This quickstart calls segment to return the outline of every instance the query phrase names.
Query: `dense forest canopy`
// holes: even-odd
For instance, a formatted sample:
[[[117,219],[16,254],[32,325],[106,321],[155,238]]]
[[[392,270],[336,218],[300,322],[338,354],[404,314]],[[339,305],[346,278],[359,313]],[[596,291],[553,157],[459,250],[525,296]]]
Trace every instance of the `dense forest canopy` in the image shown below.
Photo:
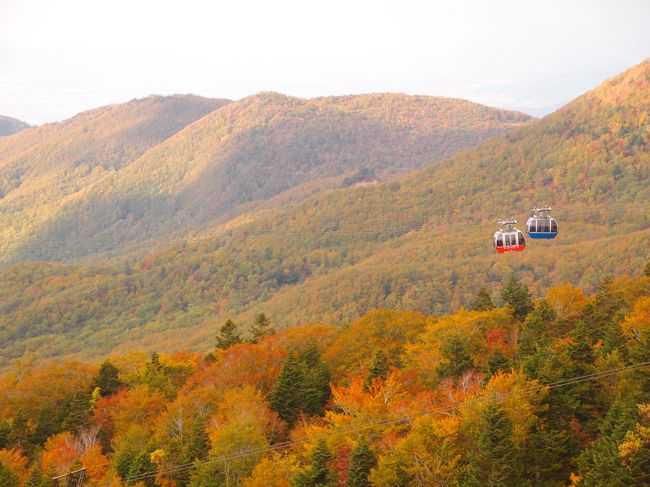
[[[346,326],[307,325],[276,331],[274,317],[261,314],[249,323],[224,322],[212,330],[214,347],[208,355],[192,353],[157,354],[155,350],[115,355],[99,364],[76,361],[41,363],[28,356],[13,363],[12,369],[0,377],[0,482],[7,487],[47,486],[51,477],[84,467],[88,486],[130,485],[187,487],[234,486],[499,486],[644,486],[650,481],[650,262],[642,273],[603,279],[591,296],[566,283],[554,287],[534,301],[527,286],[513,276],[501,292],[489,285],[476,294],[471,309],[436,317],[410,311],[374,310]],[[243,341],[240,333],[250,326],[256,338]]]
[[[275,317],[278,328],[313,322],[340,324],[350,322],[374,308],[408,309],[434,315],[469,306],[482,283],[502,289],[513,272],[538,296],[556,282],[570,282],[591,292],[605,274],[637,271],[645,262],[650,244],[650,145],[650,61],[646,61],[598,87],[555,113],[434,164],[421,171],[378,184],[335,189],[298,202],[240,216],[223,225],[211,227],[184,242],[130,261],[102,265],[45,263],[25,263],[0,270],[0,349],[4,362],[30,351],[40,356],[58,355],[87,357],[154,343],[160,351],[207,349],[214,326],[224,320],[251,321],[261,309]],[[560,226],[560,235],[554,242],[531,242],[521,255],[495,255],[490,240],[498,217],[516,216],[523,219],[534,204],[551,204]],[[331,115],[334,106],[372,113],[400,125],[410,112],[380,109],[371,102],[376,96],[303,101],[266,93],[245,101],[252,111],[274,120],[267,106],[280,102],[297,108],[283,112],[282,124],[321,108]],[[235,113],[236,107],[232,103],[208,115],[208,120],[227,119],[223,113]],[[192,133],[196,124],[178,134]],[[86,245],[82,234],[76,241]]]
[[[295,199],[338,184],[360,171],[374,171],[377,176],[419,168],[493,136],[504,133],[531,120],[528,115],[487,107],[459,99],[387,94],[301,99],[273,93],[263,93],[234,102],[189,96],[151,97],[85,112],[69,120],[26,130],[13,136],[0,139],[0,264],[30,259],[69,260],[104,252],[122,253],[140,242],[166,243],[166,239],[256,207],[272,197],[287,192]],[[306,183],[303,192],[291,190]]]

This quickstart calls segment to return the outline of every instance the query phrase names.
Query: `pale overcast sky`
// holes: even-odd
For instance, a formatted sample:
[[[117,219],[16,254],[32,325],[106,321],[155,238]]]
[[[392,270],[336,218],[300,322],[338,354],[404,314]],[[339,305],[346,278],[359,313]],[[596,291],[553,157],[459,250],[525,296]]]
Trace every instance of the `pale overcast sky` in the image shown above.
[[[58,0],[0,0],[0,113],[34,123],[61,120],[87,109],[153,94],[193,93],[205,96],[238,99],[257,92],[270,90],[303,97],[385,91],[460,97],[495,106],[517,109],[539,116],[547,113],[611,76],[650,56],[650,0],[497,0],[402,1],[329,0],[325,2],[277,0],[272,1]]]

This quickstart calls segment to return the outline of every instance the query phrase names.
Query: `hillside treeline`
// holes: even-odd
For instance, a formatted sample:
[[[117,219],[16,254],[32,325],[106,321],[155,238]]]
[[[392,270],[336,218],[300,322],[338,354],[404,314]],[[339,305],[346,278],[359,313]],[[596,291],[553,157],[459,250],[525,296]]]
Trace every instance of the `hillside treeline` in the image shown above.
[[[244,215],[224,226],[212,227],[180,244],[165,243],[162,251],[152,247],[146,256],[96,265],[83,264],[25,263],[0,270],[0,363],[30,350],[41,356],[108,353],[114,348],[153,344],[161,351],[203,350],[213,327],[228,318],[249,322],[262,309],[284,326],[309,323],[346,323],[374,308],[410,309],[427,314],[443,314],[469,305],[482,280],[499,289],[513,272],[539,296],[555,282],[569,282],[591,293],[605,274],[632,272],[644,263],[650,242],[650,103],[650,62],[646,61],[577,99],[555,113],[412,174],[371,186],[333,189],[287,205]],[[497,256],[491,241],[496,219],[513,216],[523,221],[534,204],[551,204],[561,232],[554,242],[531,242],[521,255]],[[87,231],[94,224],[110,229],[109,218],[117,218],[122,229],[141,228],[130,224],[137,205],[103,214],[76,212]],[[69,243],[56,234],[35,246],[39,252],[61,245],[68,250],[80,247],[96,250],[92,238],[71,227]],[[278,137],[313,112],[315,102],[292,101],[296,106],[283,107],[286,118],[270,132]],[[372,104],[364,96],[340,100],[349,110],[385,114],[386,104]],[[275,112],[264,99],[291,101],[277,96],[266,95],[249,99],[245,105],[261,120]],[[423,118],[417,110],[393,110],[387,120],[404,128]],[[150,150],[146,161],[180,184],[185,179],[172,177],[173,159],[152,158]],[[126,178],[152,188],[164,188],[154,169],[141,172],[155,179]],[[283,162],[311,160],[302,152],[312,145],[290,144],[298,159],[282,157]],[[320,138],[315,150],[322,156],[331,143],[338,155],[342,147]],[[361,138],[354,151],[361,157],[374,142]],[[231,108],[229,104],[201,121],[220,120]],[[214,204],[207,196],[196,203],[207,212]],[[253,164],[261,183],[271,181]],[[434,116],[438,103],[426,103]],[[351,158],[371,170],[365,159]],[[289,174],[298,170],[298,166],[288,165]],[[180,219],[170,228],[183,228]],[[332,128],[342,125],[328,118]],[[185,219],[180,209],[175,218]],[[412,160],[406,156],[393,162]]]
[[[363,168],[375,170],[381,176],[420,168],[493,136],[501,135],[531,120],[529,116],[455,99],[387,94],[301,99],[273,93],[263,93],[234,102],[190,96],[152,97],[88,111],[66,121],[33,128],[0,140],[0,264],[31,260],[72,260],[106,251],[118,254],[143,248],[138,245],[152,240],[166,245],[184,232],[197,230],[214,220],[226,220],[256,207],[267,208],[275,206],[267,200],[287,191],[298,200],[340,182]]]
[[[604,278],[591,296],[568,284],[550,288],[542,298],[534,300],[527,287],[513,276],[499,293],[487,286],[476,293],[469,309],[438,317],[408,311],[374,310],[346,326],[310,325],[278,330],[279,324],[261,313],[250,323],[226,321],[215,328],[214,349],[210,354],[138,352],[113,356],[103,363],[59,362],[40,364],[27,357],[13,363],[11,371],[0,378],[0,485],[8,487],[50,485],[49,477],[84,467],[88,485],[208,486],[481,486],[641,486],[650,483],[650,263],[640,277]]]

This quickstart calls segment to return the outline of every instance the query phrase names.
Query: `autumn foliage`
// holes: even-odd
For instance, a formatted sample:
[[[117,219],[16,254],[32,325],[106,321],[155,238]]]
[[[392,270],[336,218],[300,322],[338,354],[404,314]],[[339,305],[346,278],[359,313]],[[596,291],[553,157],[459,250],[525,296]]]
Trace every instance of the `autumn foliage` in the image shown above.
[[[210,355],[138,353],[114,357],[101,364],[72,363],[39,365],[24,359],[2,376],[2,418],[0,422],[0,472],[16,486],[32,486],[49,477],[85,467],[89,486],[132,484],[171,487],[201,487],[225,485],[293,487],[301,485],[362,486],[476,485],[486,478],[495,485],[632,485],[646,485],[650,460],[650,381],[645,363],[650,360],[650,276],[605,279],[592,296],[565,284],[553,288],[521,319],[511,305],[434,317],[406,311],[375,310],[345,327],[314,325],[292,328],[212,351]]]

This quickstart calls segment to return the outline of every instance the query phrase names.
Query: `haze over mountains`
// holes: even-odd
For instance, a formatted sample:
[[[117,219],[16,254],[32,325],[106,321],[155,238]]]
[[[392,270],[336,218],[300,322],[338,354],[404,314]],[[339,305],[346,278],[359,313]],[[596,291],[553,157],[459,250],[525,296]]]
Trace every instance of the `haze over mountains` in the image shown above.
[[[328,178],[349,176],[362,169],[378,176],[416,168],[447,156],[489,137],[503,133],[530,120],[528,115],[490,108],[461,100],[386,94],[322,98],[305,100],[272,93],[263,93],[232,103],[195,97],[149,98],[80,114],[67,122],[39,127],[0,142],[1,217],[3,261],[31,259],[72,259],[97,252],[115,251],[129,244],[197,229],[216,218],[241,212],[238,206],[263,201],[303,183],[314,182],[305,194],[313,194]]]
[[[589,288],[606,273],[634,271],[646,260],[650,248],[650,62],[645,61],[551,115],[454,155],[452,158],[375,186],[329,189],[301,202],[247,214],[225,226],[208,227],[201,237],[128,264],[91,267],[85,265],[19,264],[0,271],[0,349],[5,357],[20,355],[29,349],[43,354],[106,354],[120,345],[124,349],[155,344],[158,350],[189,347],[208,350],[215,327],[230,316],[238,323],[249,322],[254,312],[266,311],[280,327],[305,322],[345,322],[374,307],[408,308],[436,314],[466,304],[481,283],[491,281],[495,286],[514,271],[536,291],[565,280]],[[170,221],[177,228],[196,223],[195,229],[240,204],[275,196],[288,188],[283,181],[296,185],[319,177],[343,175],[364,167],[380,171],[411,169],[434,161],[448,147],[431,147],[439,128],[425,123],[441,110],[438,99],[416,99],[420,110],[413,110],[413,98],[380,94],[383,103],[373,104],[377,96],[316,99],[308,101],[264,94],[221,107],[145,153],[123,170],[110,173],[63,203],[38,230],[42,242],[55,242],[42,254],[68,257],[65,233],[91,242],[88,254],[148,236],[160,238]],[[490,240],[496,219],[510,215],[523,219],[534,203],[550,203],[560,221],[560,235],[556,242],[531,242],[523,255],[495,255]],[[493,126],[495,113],[473,104],[476,122],[483,130],[506,130],[527,120],[525,116],[502,113],[501,126]],[[467,133],[467,111],[457,117],[449,133]],[[92,244],[92,238],[105,221],[110,231]],[[271,159],[283,172],[277,175],[262,163]],[[35,254],[14,246],[14,258]],[[492,122],[477,115],[492,112]],[[429,114],[415,120],[413,112]]]
[[[22,130],[30,127],[30,125],[20,120],[10,117],[0,115],[0,136],[4,136],[13,134]]]

